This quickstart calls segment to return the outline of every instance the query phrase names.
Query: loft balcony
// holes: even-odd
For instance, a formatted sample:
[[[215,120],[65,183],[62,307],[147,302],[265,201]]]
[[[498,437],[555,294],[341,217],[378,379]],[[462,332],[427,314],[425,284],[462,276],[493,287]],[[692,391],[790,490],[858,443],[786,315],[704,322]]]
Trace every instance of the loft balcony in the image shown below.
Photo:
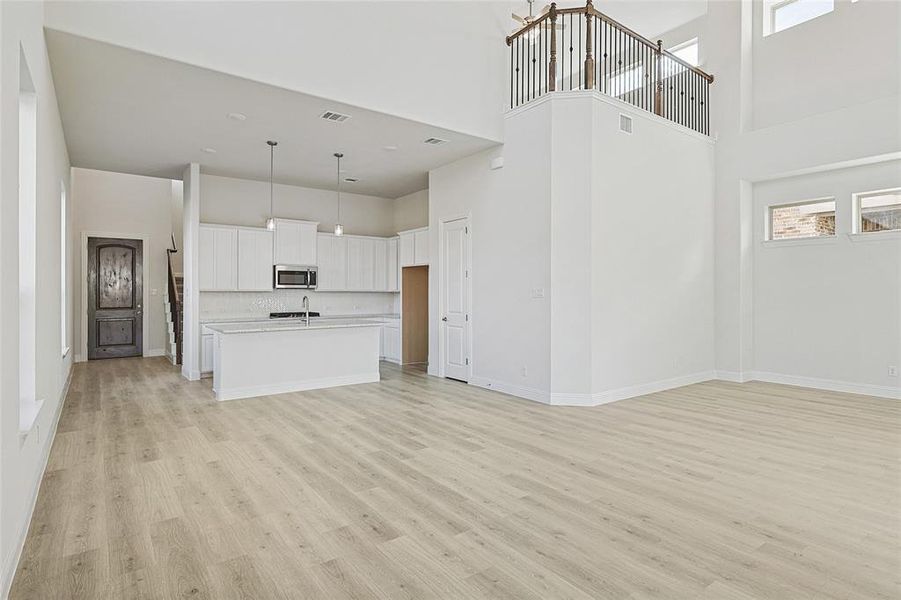
[[[505,39],[510,49],[509,78],[509,107],[514,109],[555,91],[594,90],[623,101],[705,135],[710,131],[709,112],[710,88],[714,77],[662,48],[662,41],[653,42],[595,9],[591,1],[583,7],[559,8],[552,2],[548,11],[534,18]]]

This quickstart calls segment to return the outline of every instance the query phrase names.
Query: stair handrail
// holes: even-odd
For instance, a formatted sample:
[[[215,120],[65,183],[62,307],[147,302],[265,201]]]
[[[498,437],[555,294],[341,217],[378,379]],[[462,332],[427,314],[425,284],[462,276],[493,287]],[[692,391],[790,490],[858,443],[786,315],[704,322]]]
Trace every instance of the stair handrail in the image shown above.
[[[171,259],[173,254],[178,252],[174,236],[172,234],[172,247],[166,249],[167,254],[168,288],[169,296],[170,300],[169,305],[170,317],[173,324],[173,331],[176,342],[176,364],[181,364],[181,349],[179,341],[181,338],[181,325],[178,318],[181,301],[179,294]]]

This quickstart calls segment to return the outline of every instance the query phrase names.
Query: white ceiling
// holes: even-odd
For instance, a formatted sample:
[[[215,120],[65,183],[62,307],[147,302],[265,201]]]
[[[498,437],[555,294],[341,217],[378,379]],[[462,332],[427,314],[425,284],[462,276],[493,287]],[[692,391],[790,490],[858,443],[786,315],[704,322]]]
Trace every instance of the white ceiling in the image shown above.
[[[68,149],[73,166],[159,177],[180,179],[186,163],[199,162],[204,173],[265,181],[269,175],[269,138],[279,141],[275,157],[275,180],[281,183],[328,189],[335,188],[335,151],[343,151],[342,176],[359,178],[359,183],[342,185],[348,191],[391,198],[427,188],[429,170],[492,146],[494,142],[264,84],[48,29],[46,38]],[[353,116],[341,124],[323,121],[318,116],[327,109]],[[421,143],[428,137],[446,138],[450,142],[435,147]],[[236,111],[248,117],[242,123],[226,116]],[[353,73],[335,73],[335,77],[352,77]],[[203,148],[215,148],[216,154],[204,153]],[[385,145],[398,147],[395,151],[384,150]]]
[[[706,14],[708,0],[594,0],[593,4],[596,9],[640,34],[650,39],[654,39],[661,34],[665,33]],[[527,0],[514,0],[512,11],[521,16],[527,15],[529,9]],[[584,0],[558,0],[558,8],[571,8],[585,5]],[[533,11],[538,15],[550,2],[543,0],[536,0]],[[511,19],[511,29],[515,29],[518,24]]]

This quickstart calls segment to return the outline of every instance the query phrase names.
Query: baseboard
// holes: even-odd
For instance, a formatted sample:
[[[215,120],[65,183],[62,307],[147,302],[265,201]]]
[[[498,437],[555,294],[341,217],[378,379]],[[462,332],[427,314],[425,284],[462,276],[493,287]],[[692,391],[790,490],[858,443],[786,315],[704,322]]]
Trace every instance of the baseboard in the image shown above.
[[[544,390],[511,384],[497,380],[479,377],[471,377],[468,383],[475,386],[538,402],[545,404],[550,404],[550,396],[548,392]]]
[[[756,371],[751,374],[751,380],[816,389],[839,392],[874,396],[895,399],[901,399],[901,388],[895,387],[824,379]]]
[[[695,373],[611,390],[589,394],[585,393],[568,394],[564,393],[552,393],[550,403],[554,405],[567,406],[596,406],[645,395],[664,391],[715,379],[715,374],[712,370]]]
[[[182,372],[183,377],[184,377],[190,381],[197,381],[201,379],[201,374],[199,370],[194,370],[188,369],[183,363]]]
[[[153,357],[166,356],[166,349],[150,349],[143,351],[142,356],[146,358],[147,357]]]
[[[753,380],[753,372],[722,371],[716,371],[714,379],[736,383],[744,383]]]
[[[74,362],[78,363],[85,362],[87,362],[86,361],[83,355],[79,354],[75,354],[74,357]]]
[[[2,579],[0,586],[0,598],[7,598],[22,554],[32,520],[40,488],[49,460],[50,453],[55,439],[59,421],[71,382],[74,368],[70,365],[66,378],[55,412],[49,437],[45,443],[40,461],[41,467],[31,492],[30,508],[26,519],[17,537],[16,550],[11,554],[10,561],[3,566]]]
[[[249,386],[229,389],[224,391],[216,391],[216,400],[225,401],[246,398],[326,388],[367,383],[374,383],[380,381],[380,374],[376,372],[370,374],[343,376],[256,386]]]

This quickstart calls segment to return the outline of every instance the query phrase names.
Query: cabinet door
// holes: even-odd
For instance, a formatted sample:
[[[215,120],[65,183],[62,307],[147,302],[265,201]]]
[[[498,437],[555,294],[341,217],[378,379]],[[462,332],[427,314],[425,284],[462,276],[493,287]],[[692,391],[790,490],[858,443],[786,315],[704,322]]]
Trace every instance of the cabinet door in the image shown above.
[[[388,291],[388,271],[387,256],[388,240],[382,239],[372,240],[373,244],[373,291]]]
[[[346,289],[356,291],[362,289],[363,281],[362,271],[363,267],[362,252],[362,240],[359,238],[344,238],[346,245]]]
[[[414,263],[418,265],[427,265],[429,262],[429,233],[427,229],[423,231],[418,231],[414,233]]]
[[[414,234],[410,233],[404,233],[399,236],[400,256],[400,267],[409,266],[414,264]]]
[[[281,219],[277,219],[276,222],[274,242],[274,256],[276,264],[285,265],[303,265],[302,259],[301,238],[302,232],[301,223]]]
[[[317,248],[318,274],[317,289],[324,291],[333,289],[332,277],[334,270],[332,255],[332,248],[331,235],[320,233],[317,237]]]
[[[208,373],[213,371],[213,354],[214,352],[213,347],[214,335],[202,335],[201,356],[201,373]]]
[[[332,236],[331,250],[332,254],[331,258],[332,270],[332,289],[339,290],[348,290],[348,270],[347,247],[347,239],[342,236]]]
[[[317,253],[317,223],[301,223],[299,229],[299,262],[294,264],[309,266],[318,266]]]
[[[398,238],[392,238],[387,240],[386,249],[386,267],[387,271],[386,278],[388,291],[398,291]]]
[[[214,231],[215,247],[214,270],[214,284],[216,290],[237,290],[237,230],[229,228],[216,228]]]
[[[244,291],[268,291],[273,289],[272,275],[273,257],[273,235],[271,231],[261,230],[239,229],[237,243],[238,250],[237,269],[238,280],[237,289]]]
[[[400,331],[398,327],[384,327],[385,337],[385,357],[394,361],[400,361]]]
[[[201,225],[199,229],[198,264],[199,289],[202,291],[214,289],[214,278],[215,268],[214,264],[215,256],[215,243],[214,228],[206,227]]]
[[[361,237],[360,242],[361,250],[360,261],[361,271],[360,290],[367,291],[371,291],[375,289],[374,269],[375,247],[375,240]]]

